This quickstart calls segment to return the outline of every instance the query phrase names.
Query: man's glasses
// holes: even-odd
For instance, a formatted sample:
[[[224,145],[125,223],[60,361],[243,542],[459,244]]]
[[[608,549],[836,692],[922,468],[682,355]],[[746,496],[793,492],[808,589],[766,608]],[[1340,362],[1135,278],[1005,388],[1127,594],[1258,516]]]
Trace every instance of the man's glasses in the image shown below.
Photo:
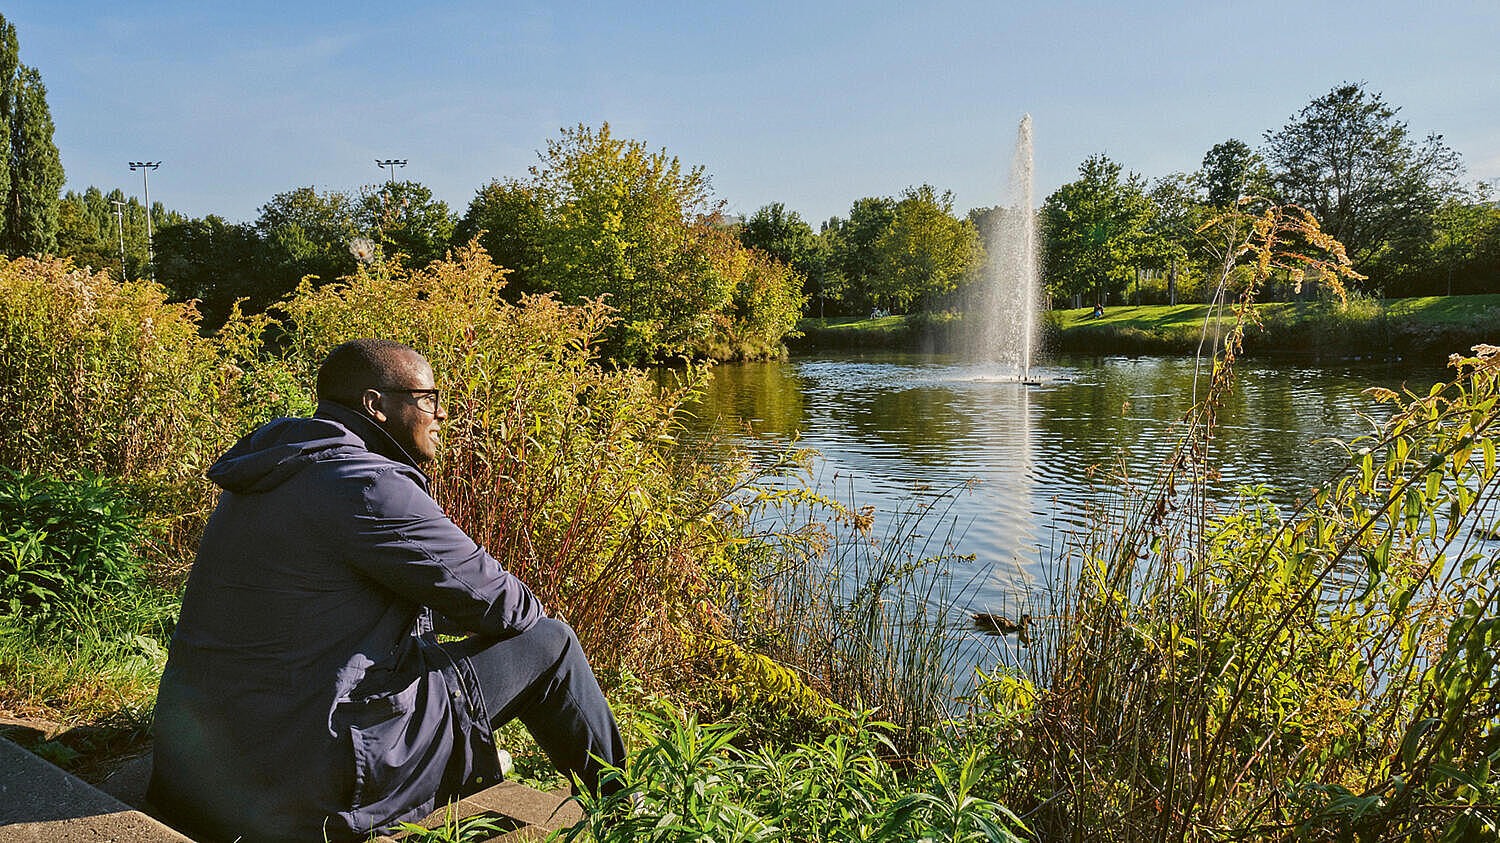
[[[440,389],[410,389],[379,387],[376,391],[408,394],[412,396],[418,408],[428,413],[437,415],[440,403]]]

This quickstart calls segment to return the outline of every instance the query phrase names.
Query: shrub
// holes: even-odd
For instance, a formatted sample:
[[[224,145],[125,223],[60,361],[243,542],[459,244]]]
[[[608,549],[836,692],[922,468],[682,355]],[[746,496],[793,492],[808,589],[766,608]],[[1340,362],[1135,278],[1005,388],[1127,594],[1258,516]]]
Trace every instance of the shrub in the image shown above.
[[[100,477],[57,481],[0,469],[0,614],[21,618],[46,629],[87,613],[107,598],[128,595],[142,586],[141,563],[136,551],[142,535],[136,505]]]
[[[0,406],[7,408],[0,421],[0,467],[57,478],[79,472],[106,476],[141,499],[140,514],[168,534],[167,550],[176,556],[188,553],[214,498],[201,474],[246,426],[251,404],[238,397],[242,373],[223,343],[199,335],[198,315],[191,303],[170,303],[163,288],[148,281],[121,282],[59,259],[0,259]],[[258,333],[239,317],[224,335],[258,343]]]

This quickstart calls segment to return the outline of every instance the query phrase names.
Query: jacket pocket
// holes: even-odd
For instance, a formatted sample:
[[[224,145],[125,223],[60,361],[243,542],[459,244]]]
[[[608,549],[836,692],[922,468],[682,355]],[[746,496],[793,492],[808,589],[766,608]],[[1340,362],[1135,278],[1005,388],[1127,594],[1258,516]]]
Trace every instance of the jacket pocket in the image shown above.
[[[415,773],[427,749],[421,726],[416,715],[417,700],[423,684],[420,677],[415,677],[406,687],[341,702],[337,708],[337,718],[346,725],[353,753],[353,774],[352,807],[357,808],[383,801],[401,789],[404,781]]]

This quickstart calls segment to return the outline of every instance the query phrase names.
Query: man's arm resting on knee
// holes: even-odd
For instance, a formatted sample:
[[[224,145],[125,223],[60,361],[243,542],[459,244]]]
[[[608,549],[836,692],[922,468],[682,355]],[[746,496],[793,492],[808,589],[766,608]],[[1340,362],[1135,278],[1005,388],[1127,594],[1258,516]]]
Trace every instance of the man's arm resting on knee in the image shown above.
[[[459,528],[414,480],[398,470],[384,472],[365,488],[363,511],[354,517],[345,547],[348,564],[410,601],[431,607],[462,631],[501,636],[523,632],[547,614],[544,606],[526,585],[509,572]]]

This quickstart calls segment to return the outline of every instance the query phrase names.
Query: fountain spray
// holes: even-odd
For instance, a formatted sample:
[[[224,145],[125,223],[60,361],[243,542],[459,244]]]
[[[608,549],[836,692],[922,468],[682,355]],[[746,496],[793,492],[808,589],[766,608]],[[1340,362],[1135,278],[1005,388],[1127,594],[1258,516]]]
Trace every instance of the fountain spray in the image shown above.
[[[1036,339],[1036,312],[1039,305],[1039,280],[1034,209],[1032,118],[1027,114],[1020,120],[1004,203],[995,217],[988,239],[991,247],[981,293],[979,345],[972,356],[1011,368],[1019,380],[1030,382]]]

